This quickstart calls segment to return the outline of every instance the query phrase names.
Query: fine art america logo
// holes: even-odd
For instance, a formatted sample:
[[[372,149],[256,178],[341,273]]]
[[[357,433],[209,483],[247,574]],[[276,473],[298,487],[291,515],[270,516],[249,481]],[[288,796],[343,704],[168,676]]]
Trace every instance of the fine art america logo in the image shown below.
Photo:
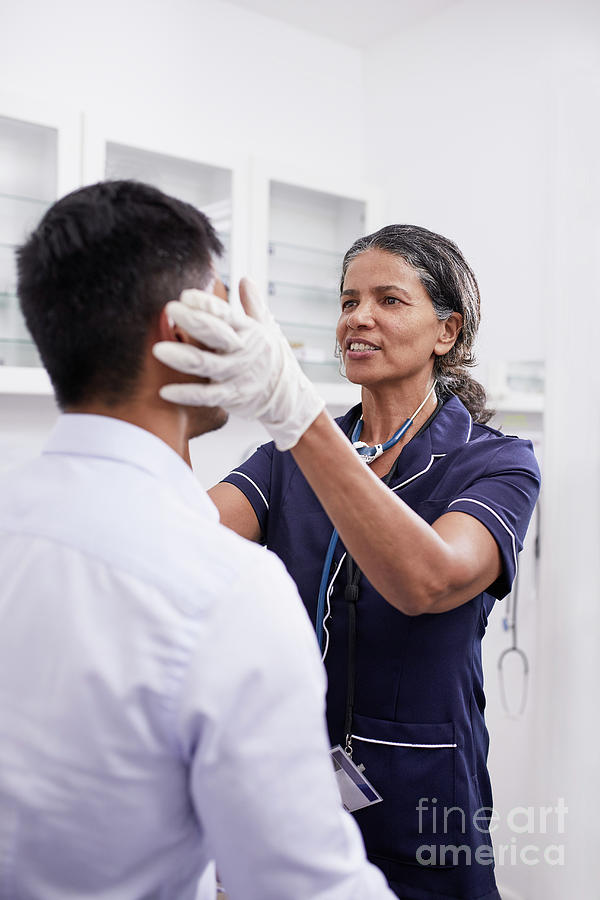
[[[565,851],[564,844],[548,842],[543,836],[565,834],[565,819],[568,809],[563,798],[559,798],[555,806],[541,806],[515,807],[506,814],[506,825],[512,834],[509,844],[496,844],[495,853],[487,843],[472,847],[465,843],[424,843],[417,849],[416,858],[422,866],[491,865],[523,865],[534,866],[543,862],[553,866],[565,864]],[[468,816],[463,809],[457,806],[446,807],[438,803],[437,798],[421,798],[416,808],[419,834],[446,836],[467,833]],[[497,831],[501,822],[501,815],[492,807],[481,807],[473,813],[472,824],[475,831],[483,835]]]

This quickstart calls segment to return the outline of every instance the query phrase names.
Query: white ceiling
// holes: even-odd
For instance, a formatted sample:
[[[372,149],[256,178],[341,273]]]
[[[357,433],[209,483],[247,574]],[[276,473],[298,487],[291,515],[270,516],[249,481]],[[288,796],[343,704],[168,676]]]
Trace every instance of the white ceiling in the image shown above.
[[[399,32],[461,1],[457,0],[229,0],[234,4],[252,11],[266,15],[295,26],[357,48],[362,48],[395,32]]]

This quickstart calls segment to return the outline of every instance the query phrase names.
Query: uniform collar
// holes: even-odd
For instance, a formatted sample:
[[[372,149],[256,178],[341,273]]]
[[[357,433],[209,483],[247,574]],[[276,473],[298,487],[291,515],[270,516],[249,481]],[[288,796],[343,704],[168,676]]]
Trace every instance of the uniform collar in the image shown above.
[[[59,417],[43,449],[43,454],[57,454],[71,456],[80,456],[114,461],[141,469],[160,481],[169,484],[187,505],[196,508],[204,515],[217,521],[219,517],[216,508],[183,459],[161,439],[147,430],[122,420],[107,416],[69,413]]]
[[[427,471],[435,459],[444,456],[470,440],[473,422],[469,412],[457,396],[451,395],[444,403],[427,428],[405,446],[398,458],[396,470],[393,475],[391,485],[398,486],[412,480]],[[362,404],[357,404],[345,416],[338,420],[338,424],[349,437],[354,425],[362,412]]]
[[[444,455],[470,441],[472,431],[473,421],[470,414],[460,399],[455,395],[451,395],[445,402],[427,431],[430,431],[432,452],[435,455]]]

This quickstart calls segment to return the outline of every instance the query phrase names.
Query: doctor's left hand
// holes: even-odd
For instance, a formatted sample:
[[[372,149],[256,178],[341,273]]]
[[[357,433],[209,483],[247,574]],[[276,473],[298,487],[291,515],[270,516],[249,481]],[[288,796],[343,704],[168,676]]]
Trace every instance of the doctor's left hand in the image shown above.
[[[165,385],[160,392],[162,398],[178,404],[197,406],[219,406],[243,418],[260,420],[272,436],[279,450],[292,448],[324,408],[324,401],[301,369],[288,343],[254,285],[248,278],[240,281],[240,296],[243,308],[236,308],[213,295],[193,289],[183,291],[179,300],[167,304],[167,313],[189,336],[209,349],[203,349],[187,344],[168,341],[157,343],[153,349],[154,356],[164,364],[180,372],[210,379],[210,384],[187,383]]]

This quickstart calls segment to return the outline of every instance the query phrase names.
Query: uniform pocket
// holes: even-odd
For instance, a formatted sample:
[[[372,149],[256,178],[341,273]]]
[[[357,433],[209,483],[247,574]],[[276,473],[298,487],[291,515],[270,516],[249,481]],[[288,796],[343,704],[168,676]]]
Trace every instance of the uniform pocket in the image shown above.
[[[439,845],[456,845],[464,842],[465,817],[466,811],[457,804],[456,787],[456,757],[458,752],[454,723],[426,724],[410,724],[355,715],[353,726],[353,759],[356,764],[364,764],[366,776],[383,798],[383,802],[355,813],[369,854],[416,865],[439,866],[446,857],[438,852]]]

